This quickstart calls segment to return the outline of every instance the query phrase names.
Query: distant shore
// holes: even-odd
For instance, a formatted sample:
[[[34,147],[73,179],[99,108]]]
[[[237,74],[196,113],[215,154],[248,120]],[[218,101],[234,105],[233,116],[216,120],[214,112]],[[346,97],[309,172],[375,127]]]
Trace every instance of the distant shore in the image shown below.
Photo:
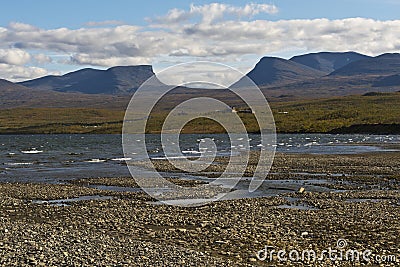
[[[400,93],[388,93],[384,94],[375,94],[335,97],[324,99],[301,100],[282,102],[274,102],[270,103],[278,133],[351,133],[374,134],[400,134],[400,109],[396,108],[400,105]],[[120,109],[110,108],[27,108],[0,109],[0,134],[72,134],[76,133],[109,134],[120,134],[125,113],[124,105]],[[192,121],[184,126],[183,133],[219,133],[225,131],[220,125],[210,120],[200,118]],[[147,133],[159,133],[162,125],[171,107],[165,104],[149,116],[147,123]],[[247,130],[252,133],[260,130],[253,114],[245,113],[238,113],[245,125]]]
[[[44,130],[40,127],[28,127],[16,130],[0,130],[0,135],[13,135],[24,134],[28,135],[39,134],[121,134],[120,128],[122,123],[118,122],[113,123],[107,123],[106,129],[104,129],[98,124],[94,124],[90,126],[84,125],[70,125],[62,126],[61,131],[59,124],[53,125],[54,127],[50,125],[43,126]],[[323,132],[319,131],[313,132],[315,131],[277,131],[278,134],[359,134],[382,135],[400,135],[400,124],[378,124],[357,124],[338,128]],[[191,131],[188,129],[182,134],[201,134],[205,133],[212,134],[219,134],[224,132],[218,131]],[[68,130],[64,128],[76,126],[86,127],[86,129],[73,129]],[[98,125],[99,129],[87,129],[92,127]],[[258,131],[248,133],[260,133]]]

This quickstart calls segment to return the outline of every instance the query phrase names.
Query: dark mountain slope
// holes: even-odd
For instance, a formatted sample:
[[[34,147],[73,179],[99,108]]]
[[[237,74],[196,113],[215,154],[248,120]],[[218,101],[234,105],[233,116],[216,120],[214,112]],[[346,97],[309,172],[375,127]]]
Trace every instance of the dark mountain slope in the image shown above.
[[[290,60],[307,66],[324,72],[328,74],[346,65],[359,60],[371,58],[371,57],[354,52],[320,52],[318,53],[313,53],[297,56],[292,57]]]
[[[400,74],[396,74],[388,76],[382,78],[375,82],[373,84],[374,87],[380,87],[395,86],[400,87]]]
[[[361,60],[353,62],[331,73],[330,76],[342,76],[365,75],[363,76],[370,75],[374,75],[387,76],[400,73],[400,54],[395,53],[393,54],[385,54],[375,57]]]
[[[130,96],[95,95],[76,93],[69,93],[57,92],[49,90],[35,90],[6,80],[0,79],[0,109],[23,107],[56,107],[63,108],[80,107],[85,108],[89,107],[94,108],[125,109],[128,102],[129,102]]]
[[[322,77],[325,73],[308,67],[304,65],[288,60],[280,58],[272,57],[263,57],[256,65],[247,75],[251,79],[253,80],[255,84],[264,86],[267,85],[286,84],[315,78]],[[243,86],[243,79],[233,85],[234,87],[238,87]]]
[[[151,65],[142,65],[140,66],[119,66],[110,68],[106,70],[99,70],[87,68],[73,72],[60,76],[47,76],[40,78],[19,83],[30,88],[44,90],[50,90],[62,92],[78,92],[88,94],[112,94],[116,95],[123,94],[132,94],[140,85],[154,74]]]

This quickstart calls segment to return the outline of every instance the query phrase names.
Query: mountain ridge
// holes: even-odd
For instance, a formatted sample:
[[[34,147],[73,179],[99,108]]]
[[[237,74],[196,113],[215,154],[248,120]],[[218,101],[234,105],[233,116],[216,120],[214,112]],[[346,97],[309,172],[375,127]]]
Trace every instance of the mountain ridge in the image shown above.
[[[366,75],[376,75],[387,76],[396,74],[400,73],[400,53],[386,53],[378,56],[360,60],[350,63],[346,65],[341,68],[336,70],[329,74],[329,76],[343,76]]]
[[[302,55],[294,56],[290,60],[324,72],[329,73],[341,68],[346,65],[353,62],[364,59],[371,58],[370,56],[365,55],[351,51],[346,52],[324,52],[310,53]]]
[[[154,75],[154,73],[151,65],[137,65],[135,66],[116,66],[103,70],[88,68],[70,72],[60,76],[51,75],[18,83],[19,84],[34,89],[59,91],[60,92],[78,92],[88,94],[132,94],[141,84]]]
[[[323,77],[326,74],[324,73],[293,61],[277,57],[262,57],[258,62],[252,70],[245,75],[252,80],[256,85],[261,86],[290,83],[295,82],[302,81],[307,79]],[[244,79],[240,79],[238,82],[233,85],[233,87],[240,87],[246,84]]]

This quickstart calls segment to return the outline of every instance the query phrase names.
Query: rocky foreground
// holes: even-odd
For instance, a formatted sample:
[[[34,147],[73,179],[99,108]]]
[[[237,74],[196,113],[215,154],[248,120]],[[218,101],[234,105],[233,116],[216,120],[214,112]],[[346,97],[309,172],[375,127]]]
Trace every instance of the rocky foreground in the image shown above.
[[[400,266],[400,152],[339,156],[278,155],[273,167],[273,175],[268,179],[322,179],[330,181],[323,192],[312,192],[295,189],[291,192],[276,196],[215,202],[199,207],[182,207],[151,204],[152,199],[142,192],[118,192],[93,188],[88,185],[114,185],[131,188],[136,186],[132,178],[110,178],[78,180],[71,184],[58,185],[7,183],[0,184],[0,265],[5,266],[355,266]],[[288,260],[279,260],[275,252],[272,258],[263,258],[266,245],[269,250],[302,251],[309,249],[321,253],[329,248],[343,250],[372,251],[368,261],[361,259],[354,261],[325,258],[320,261]],[[68,202],[45,202],[43,200],[68,199],[80,196],[98,196],[99,199]],[[210,177],[220,168],[225,159],[219,159],[220,163],[210,168]],[[157,162],[158,169],[173,171],[167,163]],[[183,185],[196,186],[197,182],[178,181]]]

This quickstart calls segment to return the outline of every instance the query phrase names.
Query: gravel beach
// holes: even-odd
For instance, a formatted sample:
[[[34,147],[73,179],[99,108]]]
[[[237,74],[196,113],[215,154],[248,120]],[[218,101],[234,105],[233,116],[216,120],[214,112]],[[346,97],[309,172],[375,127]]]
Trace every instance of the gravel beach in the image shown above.
[[[140,191],[121,191],[103,190],[89,185],[99,185],[137,188],[133,178],[102,178],[82,179],[66,184],[0,183],[0,265],[5,266],[364,266],[400,266],[400,152],[355,155],[320,155],[278,154],[268,179],[281,180],[321,180],[330,181],[323,185],[327,190],[316,191],[302,190],[303,182],[285,193],[273,196],[213,202],[199,207],[184,207],[150,204],[155,200]],[[330,248],[337,248],[339,240],[345,244],[341,249],[348,250],[371,251],[370,261],[351,261],[326,259],[312,262],[303,261],[281,260],[275,255],[271,258],[261,258],[266,245],[271,250],[300,251],[312,249],[319,253]],[[220,158],[202,176],[212,177],[223,169],[226,158]],[[175,171],[164,161],[159,161],[155,164],[160,171]],[[187,187],[199,185],[198,181],[170,179]],[[250,174],[258,155],[254,152],[248,170]],[[388,256],[379,262],[376,256]]]

